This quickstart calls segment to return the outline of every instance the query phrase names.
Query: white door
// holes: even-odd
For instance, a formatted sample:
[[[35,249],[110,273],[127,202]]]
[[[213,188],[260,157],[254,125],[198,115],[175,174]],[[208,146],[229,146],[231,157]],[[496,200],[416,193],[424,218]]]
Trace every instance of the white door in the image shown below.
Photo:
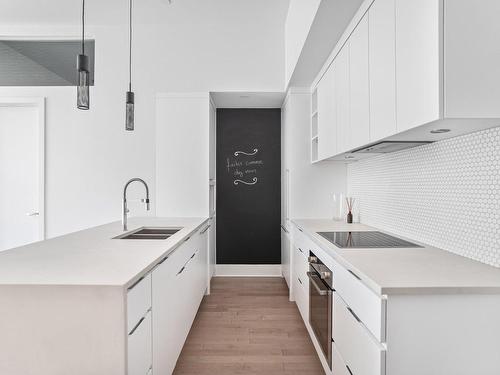
[[[43,224],[42,209],[43,191],[41,187],[43,183],[42,167],[42,145],[40,141],[43,136],[40,125],[40,109],[37,105],[8,104],[2,103],[0,98],[0,251],[30,243],[42,239],[43,235]]]

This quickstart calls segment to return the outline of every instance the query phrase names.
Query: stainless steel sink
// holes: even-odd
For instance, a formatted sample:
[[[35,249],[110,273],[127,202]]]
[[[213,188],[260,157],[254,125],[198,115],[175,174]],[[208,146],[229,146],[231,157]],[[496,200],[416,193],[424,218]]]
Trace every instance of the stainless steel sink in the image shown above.
[[[164,240],[168,238],[183,228],[176,228],[154,227],[142,227],[137,229],[118,236],[113,239],[123,239],[146,240]]]

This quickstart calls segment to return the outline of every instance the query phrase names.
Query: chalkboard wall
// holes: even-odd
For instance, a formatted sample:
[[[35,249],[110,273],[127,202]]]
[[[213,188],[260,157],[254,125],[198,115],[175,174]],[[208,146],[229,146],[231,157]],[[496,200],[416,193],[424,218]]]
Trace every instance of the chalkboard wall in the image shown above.
[[[281,150],[281,109],[217,109],[217,149],[216,156],[217,176],[217,264],[277,264],[281,263],[280,238]]]

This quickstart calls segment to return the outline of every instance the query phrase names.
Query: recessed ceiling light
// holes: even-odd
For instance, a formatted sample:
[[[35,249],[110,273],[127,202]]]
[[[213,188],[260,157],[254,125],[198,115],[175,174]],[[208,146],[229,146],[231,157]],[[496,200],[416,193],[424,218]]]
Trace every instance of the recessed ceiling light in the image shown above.
[[[439,134],[446,133],[452,131],[449,129],[433,129],[435,130],[431,130],[430,133],[435,134]]]

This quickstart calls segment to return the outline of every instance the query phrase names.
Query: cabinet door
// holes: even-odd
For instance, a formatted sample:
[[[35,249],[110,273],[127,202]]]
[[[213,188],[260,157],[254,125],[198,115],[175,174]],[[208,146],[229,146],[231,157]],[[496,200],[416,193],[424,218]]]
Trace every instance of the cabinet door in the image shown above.
[[[442,0],[396,0],[395,14],[396,24],[396,59],[397,107],[397,128],[399,132],[436,120],[440,118],[440,46],[442,22],[440,18],[442,14],[441,8]]]
[[[318,160],[324,160],[337,154],[337,116],[336,112],[337,106],[336,101],[335,78],[335,68],[336,62],[334,61],[319,83],[317,88],[318,104]]]
[[[282,274],[289,288],[291,287],[290,280],[290,241],[289,234],[283,225],[281,228],[281,254]]]
[[[370,91],[370,142],[376,141],[396,133],[397,129],[396,124],[396,79],[395,38],[395,0],[376,0],[372,5],[368,13],[369,21],[369,69]]]
[[[369,62],[368,15],[366,15],[360,22],[350,38],[350,128],[347,149],[352,149],[369,143],[370,139],[370,115],[369,76]]]
[[[335,76],[335,81],[337,109],[337,153],[341,153],[347,151],[350,143],[350,80],[349,57],[349,49],[350,41],[347,42],[336,57]]]
[[[193,239],[191,239],[176,250],[174,254],[153,270],[152,274],[153,336],[153,366],[155,374],[171,374],[175,367],[177,359],[181,351],[191,324],[186,317],[186,306],[190,291],[185,278],[185,265],[191,254]],[[178,259],[181,255],[183,259]]]

